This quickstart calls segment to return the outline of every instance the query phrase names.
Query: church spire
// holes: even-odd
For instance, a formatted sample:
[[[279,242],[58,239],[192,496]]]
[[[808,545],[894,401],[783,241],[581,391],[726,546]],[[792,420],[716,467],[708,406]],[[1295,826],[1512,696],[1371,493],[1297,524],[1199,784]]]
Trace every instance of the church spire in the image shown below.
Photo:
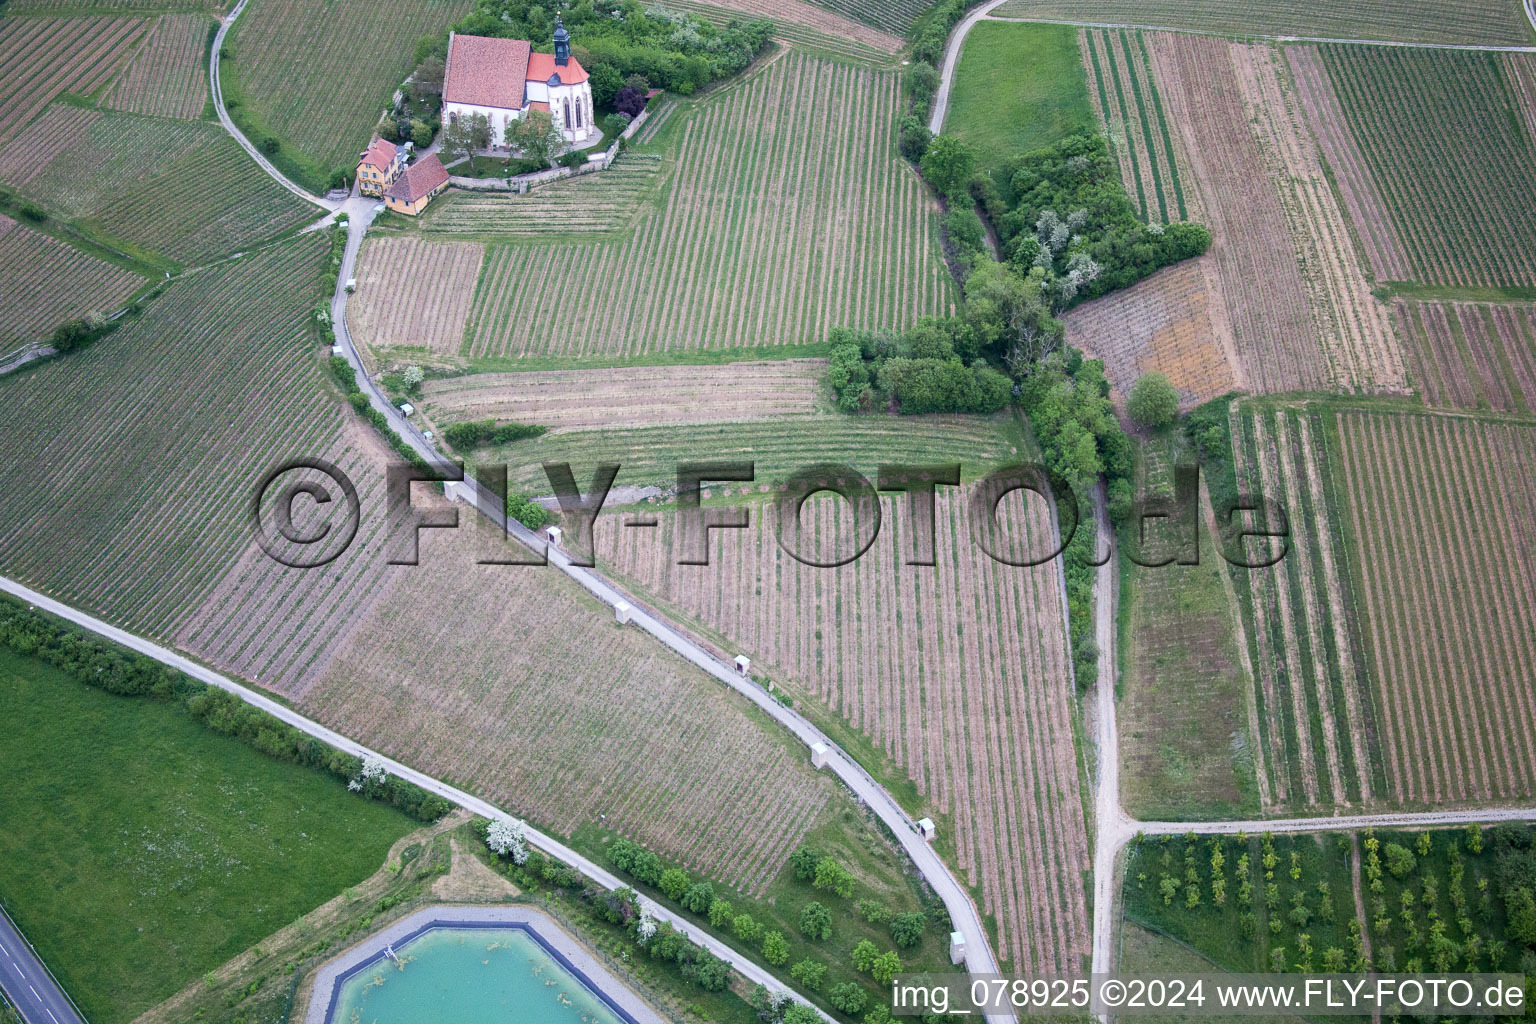
[[[569,33],[564,27],[561,15],[557,13],[553,38],[554,44],[555,63],[559,66],[568,66],[570,54]]]

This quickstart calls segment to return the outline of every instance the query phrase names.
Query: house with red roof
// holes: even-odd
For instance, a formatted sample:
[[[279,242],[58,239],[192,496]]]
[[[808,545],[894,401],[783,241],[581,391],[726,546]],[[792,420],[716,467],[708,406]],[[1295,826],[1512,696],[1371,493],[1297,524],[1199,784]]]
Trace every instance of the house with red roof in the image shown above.
[[[384,194],[387,209],[410,216],[420,215],[433,197],[446,190],[450,182],[449,173],[435,153],[431,153],[404,168],[397,179]]]
[[[395,181],[406,166],[407,151],[405,146],[393,144],[376,137],[360,157],[355,174],[361,194],[372,196],[382,196]]]
[[[593,104],[588,76],[577,59],[571,55],[569,34],[558,15],[553,37],[554,54],[534,53],[528,41],[450,33],[443,91],[444,114],[449,124],[476,114],[486,116],[492,129],[492,147],[505,147],[508,130],[512,122],[536,110],[548,113],[569,143],[584,144],[598,133],[593,118]]]

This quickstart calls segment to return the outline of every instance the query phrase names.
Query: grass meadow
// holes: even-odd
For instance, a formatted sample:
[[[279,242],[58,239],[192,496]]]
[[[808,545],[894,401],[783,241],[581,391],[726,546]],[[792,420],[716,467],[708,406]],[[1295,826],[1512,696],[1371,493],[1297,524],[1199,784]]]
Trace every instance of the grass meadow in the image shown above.
[[[391,844],[414,826],[402,813],[355,796],[327,776],[268,758],[239,740],[215,734],[174,706],[90,689],[42,662],[0,650],[0,721],[7,723],[0,748],[9,778],[0,791],[0,895],[8,911],[83,1011],[96,1024],[126,1022],[210,970],[377,870]]]
[[[1097,131],[1097,121],[1090,100],[1086,75],[1079,51],[1076,30],[1073,26],[994,22],[978,22],[967,39],[956,74],[944,132],[966,141],[976,153],[980,169],[995,169],[1007,159],[1055,143],[1074,134]],[[1029,68],[1028,74],[1017,74],[1019,68]]]

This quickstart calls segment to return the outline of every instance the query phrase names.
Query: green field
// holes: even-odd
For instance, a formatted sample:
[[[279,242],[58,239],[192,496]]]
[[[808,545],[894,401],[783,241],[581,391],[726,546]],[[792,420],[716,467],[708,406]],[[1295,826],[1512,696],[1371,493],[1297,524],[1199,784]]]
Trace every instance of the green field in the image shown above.
[[[0,893],[8,911],[90,1020],[102,1024],[125,1022],[377,869],[390,845],[414,826],[400,812],[350,794],[334,779],[269,758],[236,739],[217,735],[173,705],[92,690],[41,662],[0,650],[0,719],[6,722],[4,748],[7,782],[0,790]]]
[[[252,0],[229,33],[224,47],[232,54],[221,61],[220,76],[231,115],[253,141],[276,138],[282,147],[273,158],[288,175],[313,191],[324,191],[333,170],[341,169],[351,178],[359,155],[397,87],[412,70],[415,45],[422,37],[439,33],[470,11],[470,0],[428,0],[404,6],[372,0]]]
[[[197,263],[228,253],[296,226],[318,211],[270,179],[217,124],[104,110],[39,170],[27,168],[21,191],[61,217],[73,220],[89,233],[109,235],[183,263]],[[62,114],[58,104],[46,116]]]
[[[1517,0],[1455,0],[1431,5],[1412,0],[1345,0],[1339,3],[1322,4],[1302,0],[1013,0],[993,11],[997,16],[1180,28],[1242,36],[1257,34],[1474,44],[1531,44],[1533,34]]]
[[[798,469],[817,462],[849,463],[873,480],[877,463],[909,463],[962,462],[967,480],[1010,458],[1008,420],[973,417],[886,417],[818,416],[755,422],[554,433],[477,453],[480,464],[507,463],[512,487],[539,494],[551,493],[541,463],[570,462],[579,481],[588,480],[592,465],[600,461],[618,461],[622,467],[615,486],[675,487],[678,462],[713,460],[756,461],[756,487],[781,482]]]
[[[1087,79],[1077,44],[1077,30],[1071,26],[989,22],[979,22],[967,38],[954,81],[950,108],[942,130],[967,142],[977,154],[980,169],[993,169],[1008,159],[1057,142],[1068,136],[1096,131],[1097,120],[1090,102]]]
[[[1351,130],[1386,205],[1416,280],[1433,284],[1465,286],[1529,286],[1536,282],[1536,209],[1529,201],[1529,183],[1536,178],[1536,147],[1515,104],[1514,85],[1496,53],[1323,45],[1319,51]]]
[[[1145,819],[1169,820],[1253,815],[1259,810],[1246,708],[1252,682],[1240,646],[1231,582],[1212,533],[1207,529],[1202,508],[1200,564],[1142,567],[1122,556],[1119,648],[1122,658],[1120,706],[1122,797],[1130,813]],[[1142,446],[1138,468],[1138,492],[1172,498],[1174,462],[1196,462],[1195,453],[1169,437],[1154,437]],[[1172,555],[1171,533],[1152,523],[1147,531],[1152,562]]]

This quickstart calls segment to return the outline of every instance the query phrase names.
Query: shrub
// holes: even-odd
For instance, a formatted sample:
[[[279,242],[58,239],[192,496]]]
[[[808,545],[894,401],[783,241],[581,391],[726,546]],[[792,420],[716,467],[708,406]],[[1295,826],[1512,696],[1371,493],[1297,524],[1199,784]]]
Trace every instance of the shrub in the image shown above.
[[[867,1006],[868,998],[864,989],[856,983],[846,982],[833,987],[828,994],[828,1000],[834,1008],[846,1014],[854,1015],[863,1011]]]
[[[629,86],[625,86],[616,93],[612,104],[618,114],[627,114],[632,119],[640,114],[645,108],[647,104],[644,93],[639,90]]]
[[[281,150],[281,141],[275,137],[269,136],[263,139],[260,145],[261,151],[268,156],[275,155]]]
[[[679,901],[684,908],[696,914],[706,914],[715,901],[712,883],[704,881],[692,885],[684,892]]]
[[[827,964],[808,958],[796,963],[791,969],[790,973],[792,979],[810,991],[818,991],[827,978],[828,969]]]
[[[538,530],[555,520],[553,513],[524,494],[516,492],[509,492],[506,501],[506,514],[531,530]]]
[[[626,130],[633,119],[627,115],[619,113],[614,113],[605,116],[600,124],[605,134],[611,137],[618,137]]]
[[[743,914],[734,918],[732,922],[732,930],[737,937],[748,942],[756,941],[761,936],[761,927],[750,914]]]
[[[809,938],[824,941],[832,935],[832,916],[830,910],[823,904],[818,901],[813,901],[805,906],[800,916],[799,925],[801,932]]]
[[[763,936],[762,943],[762,954],[769,964],[776,966],[781,966],[789,960],[789,949],[787,940],[781,931],[772,931]]]
[[[851,873],[833,858],[824,856],[816,865],[813,883],[814,888],[821,890],[829,890],[841,897],[849,899],[852,895],[855,881]]]
[[[466,452],[481,447],[506,444],[525,439],[543,435],[547,430],[545,426],[522,424],[513,422],[499,423],[493,418],[452,424],[444,430],[443,435],[449,444],[457,450]]]
[[[708,906],[708,918],[712,926],[719,928],[729,924],[733,917],[733,909],[730,903],[722,899],[716,899]]]
[[[893,977],[902,970],[902,965],[898,954],[893,951],[889,951],[876,958],[871,967],[871,973],[876,982],[882,986],[889,985]]]
[[[1406,848],[1396,843],[1386,843],[1383,848],[1383,853],[1387,868],[1395,878],[1401,879],[1412,873],[1416,866],[1416,860],[1412,852]]]
[[[789,862],[796,879],[800,881],[812,881],[815,876],[817,866],[823,855],[819,850],[809,846],[801,846],[790,855]]]
[[[676,900],[680,899],[690,886],[689,878],[684,870],[677,868],[670,868],[662,872],[657,886],[670,898]]]
[[[901,122],[898,141],[899,150],[902,156],[914,164],[919,164],[928,151],[933,138],[932,134],[920,118],[916,116],[909,116]]]
[[[890,928],[893,939],[897,946],[904,949],[912,948],[921,942],[927,923],[926,915],[920,912],[912,912],[896,915],[891,921]]]
[[[1142,375],[1132,387],[1127,403],[1127,411],[1131,419],[1141,427],[1156,430],[1162,429],[1172,424],[1178,413],[1179,394],[1165,375],[1157,371],[1151,371]]]
[[[587,153],[583,151],[574,151],[574,150],[561,155],[557,162],[560,166],[574,170],[581,167],[587,163]]]
[[[865,972],[870,971],[879,955],[878,949],[871,940],[863,939],[855,946],[851,953],[851,963],[856,971]]]

